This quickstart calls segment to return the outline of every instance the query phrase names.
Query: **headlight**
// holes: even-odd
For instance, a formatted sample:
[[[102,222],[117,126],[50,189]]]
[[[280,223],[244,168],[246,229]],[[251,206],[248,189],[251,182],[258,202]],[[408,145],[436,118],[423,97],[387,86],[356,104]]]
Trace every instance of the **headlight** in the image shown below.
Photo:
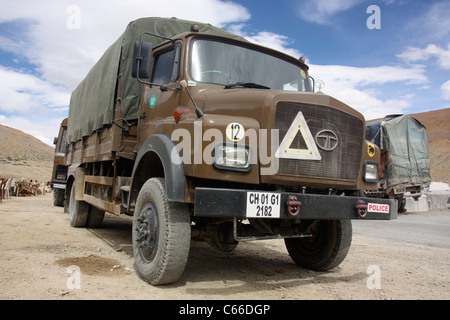
[[[216,146],[213,152],[214,166],[219,169],[232,170],[247,172],[251,170],[251,151],[249,147],[245,145],[231,144],[221,144]]]
[[[364,181],[373,183],[378,182],[379,179],[378,178],[379,168],[378,163],[370,161],[365,161],[364,164]]]

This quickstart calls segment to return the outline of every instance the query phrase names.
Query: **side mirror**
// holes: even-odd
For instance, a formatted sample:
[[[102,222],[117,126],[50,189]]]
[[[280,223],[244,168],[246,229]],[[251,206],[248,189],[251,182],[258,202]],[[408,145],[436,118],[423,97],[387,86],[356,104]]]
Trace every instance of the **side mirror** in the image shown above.
[[[133,62],[132,69],[132,77],[137,78],[138,80],[142,79],[146,79],[150,78],[151,57],[152,55],[152,43],[148,42],[136,41],[134,44]]]
[[[54,137],[53,144],[56,145],[58,140],[58,137]]]

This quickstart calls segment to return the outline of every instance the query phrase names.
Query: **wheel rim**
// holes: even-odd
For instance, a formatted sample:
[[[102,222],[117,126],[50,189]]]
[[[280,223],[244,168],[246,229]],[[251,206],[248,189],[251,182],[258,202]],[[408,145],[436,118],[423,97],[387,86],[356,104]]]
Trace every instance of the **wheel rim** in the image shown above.
[[[136,231],[137,231],[136,244],[143,259],[147,262],[152,262],[156,254],[158,247],[158,231],[159,227],[156,208],[152,202],[148,202],[141,211],[140,215],[137,220],[137,224]]]
[[[322,222],[319,222],[318,224],[313,227],[311,231],[312,235],[311,237],[301,238],[299,238],[298,244],[301,251],[307,254],[312,254],[316,253],[321,250],[324,241],[324,237],[322,228],[323,228]]]

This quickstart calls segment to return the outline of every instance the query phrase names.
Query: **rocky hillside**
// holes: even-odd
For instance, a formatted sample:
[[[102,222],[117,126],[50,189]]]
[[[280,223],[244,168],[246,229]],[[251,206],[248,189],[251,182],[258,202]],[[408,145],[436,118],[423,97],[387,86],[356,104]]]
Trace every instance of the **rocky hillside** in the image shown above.
[[[426,128],[427,136],[429,143],[429,147],[431,167],[432,182],[444,182],[450,185],[450,167],[448,164],[450,160],[450,126],[448,122],[450,118],[450,108],[448,108],[439,110],[413,114],[410,115],[424,124]],[[380,119],[375,119],[373,120],[369,120],[368,122],[372,121]]]
[[[50,180],[52,170],[54,154],[54,148],[42,142],[34,137],[19,130],[5,126],[0,125],[0,177],[8,177],[12,176],[20,179],[31,180],[37,180],[40,182],[45,182]]]
[[[411,116],[422,122],[426,127],[430,153],[432,180],[436,182],[444,182],[450,184],[450,126],[449,122],[450,120],[450,108],[422,113],[412,114]]]

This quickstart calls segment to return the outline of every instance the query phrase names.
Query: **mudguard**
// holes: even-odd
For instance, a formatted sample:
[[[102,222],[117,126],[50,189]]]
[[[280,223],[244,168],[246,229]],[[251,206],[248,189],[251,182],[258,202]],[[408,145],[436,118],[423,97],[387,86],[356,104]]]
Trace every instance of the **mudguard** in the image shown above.
[[[147,172],[142,168],[147,168],[148,163],[143,163],[146,161],[157,161],[161,163],[163,167],[167,196],[169,200],[177,202],[185,202],[185,177],[182,162],[177,152],[171,153],[175,145],[166,135],[160,134],[156,134],[149,137],[142,145],[137,155],[133,169],[130,193],[128,200],[128,208],[130,208],[130,204],[136,199],[142,185],[150,178],[155,177],[151,172]]]

